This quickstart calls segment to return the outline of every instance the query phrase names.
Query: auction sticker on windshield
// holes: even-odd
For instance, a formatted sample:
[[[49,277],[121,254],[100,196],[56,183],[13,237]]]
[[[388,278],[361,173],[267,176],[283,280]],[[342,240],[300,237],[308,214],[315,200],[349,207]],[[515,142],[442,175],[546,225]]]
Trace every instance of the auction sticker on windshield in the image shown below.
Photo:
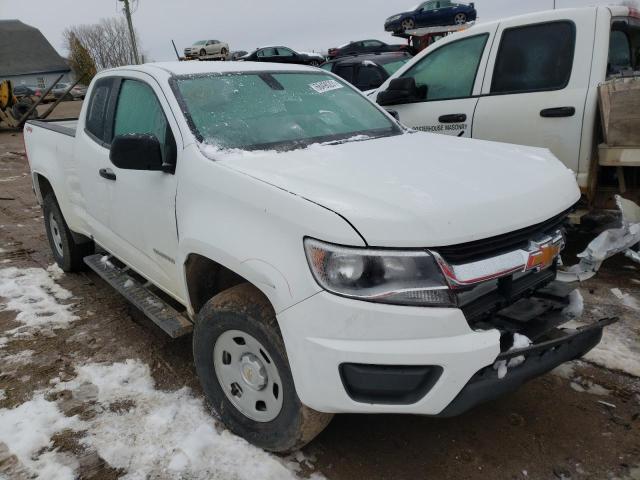
[[[334,90],[339,89],[344,87],[340,83],[334,80],[326,80],[324,81],[316,82],[309,85],[312,89],[319,93],[323,93]]]

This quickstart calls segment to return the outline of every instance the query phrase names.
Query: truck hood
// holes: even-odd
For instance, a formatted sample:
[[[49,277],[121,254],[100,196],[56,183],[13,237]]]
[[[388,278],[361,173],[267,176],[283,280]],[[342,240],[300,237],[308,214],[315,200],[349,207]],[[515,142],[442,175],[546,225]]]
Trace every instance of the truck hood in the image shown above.
[[[540,223],[571,207],[580,197],[574,174],[555,158],[548,150],[419,132],[362,141],[353,141],[336,145],[313,145],[304,149],[280,153],[272,151],[244,152],[231,152],[215,155],[216,160],[229,167],[332,210],[346,219],[364,238],[369,245],[384,247],[432,247],[453,245],[491,237]]]

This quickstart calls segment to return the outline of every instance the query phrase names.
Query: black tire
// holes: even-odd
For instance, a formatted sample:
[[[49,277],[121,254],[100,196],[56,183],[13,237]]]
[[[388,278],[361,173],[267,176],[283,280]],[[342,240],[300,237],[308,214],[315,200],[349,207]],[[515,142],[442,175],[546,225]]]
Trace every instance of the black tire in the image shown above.
[[[31,98],[27,97],[23,97],[21,100],[12,106],[12,111],[14,118],[19,119],[25,115],[35,102]],[[38,112],[34,109],[29,116],[30,119],[38,119]]]
[[[200,56],[206,56],[206,51],[205,49],[201,49],[199,53]]]
[[[467,23],[467,15],[463,13],[459,13],[454,16],[453,23],[455,25],[463,25]]]
[[[93,241],[88,241],[84,243],[76,243],[65,221],[55,197],[52,193],[47,193],[43,201],[43,212],[46,232],[53,256],[56,262],[61,269],[66,272],[73,272],[85,270],[86,266],[83,260],[86,256],[91,255],[95,250]]]
[[[221,55],[227,56],[226,55],[228,54],[228,50],[226,48],[222,48],[221,51]]]
[[[416,28],[415,20],[412,18],[407,18],[401,22],[401,30],[399,31],[403,32],[407,30],[412,30]]]
[[[320,64],[320,62],[316,60],[311,60],[309,63],[310,66],[314,67],[318,67]]]
[[[269,451],[282,453],[294,451],[304,446],[319,434],[329,423],[333,415],[315,411],[302,404],[297,396],[284,344],[272,306],[264,294],[252,285],[245,283],[231,288],[217,295],[208,301],[197,316],[193,336],[193,350],[196,369],[205,394],[217,417],[234,433],[244,438],[252,444]],[[264,346],[277,369],[282,385],[282,406],[277,416],[269,422],[261,422],[253,420],[240,411],[227,397],[218,379],[214,365],[214,346],[221,335],[230,330],[237,330],[249,334]]]

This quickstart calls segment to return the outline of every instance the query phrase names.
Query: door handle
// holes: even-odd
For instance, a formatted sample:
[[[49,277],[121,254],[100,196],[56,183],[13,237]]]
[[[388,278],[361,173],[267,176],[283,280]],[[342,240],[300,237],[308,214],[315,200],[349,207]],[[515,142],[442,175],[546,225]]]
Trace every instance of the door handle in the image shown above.
[[[442,123],[461,123],[466,121],[467,119],[467,115],[465,114],[450,114],[446,115],[443,115],[439,117],[439,122]]]
[[[116,174],[109,168],[103,168],[99,170],[99,175],[104,178],[108,180],[115,181],[116,179]]]
[[[551,108],[545,109],[540,112],[540,116],[546,118],[552,118],[571,117],[575,115],[576,111],[575,107],[558,107],[556,108]]]

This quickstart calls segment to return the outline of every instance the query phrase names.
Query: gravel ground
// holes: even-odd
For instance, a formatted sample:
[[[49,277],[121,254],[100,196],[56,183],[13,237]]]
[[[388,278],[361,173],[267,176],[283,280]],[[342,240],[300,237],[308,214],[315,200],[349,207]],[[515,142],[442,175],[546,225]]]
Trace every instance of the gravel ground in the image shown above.
[[[452,420],[390,415],[344,415],[335,417],[328,429],[298,455],[277,460],[304,477],[315,474],[332,479],[550,479],[640,479],[640,379],[636,376],[600,366],[612,359],[597,356],[535,380],[514,393]],[[69,328],[32,330],[28,334],[10,336],[9,332],[21,325],[16,311],[8,310],[6,300],[0,299],[0,418],[36,398],[39,392],[68,419],[76,418],[86,423],[101,417],[95,406],[100,400],[65,385],[72,385],[81,365],[110,365],[132,359],[147,367],[158,391],[175,393],[185,386],[196,401],[203,401],[193,366],[189,338],[171,342],[128,307],[126,301],[92,273],[62,275],[50,268],[47,274],[72,295],[70,299],[60,301],[76,318]],[[3,269],[47,269],[53,262],[45,236],[41,213],[32,192],[21,134],[0,129],[0,274]],[[629,356],[620,367],[630,371],[639,362],[640,312],[624,305],[610,291],[615,287],[640,300],[640,269],[624,257],[609,260],[597,277],[581,286],[587,317],[620,315],[621,323],[614,332],[629,345]],[[68,427],[51,435],[37,456],[51,451],[71,465],[80,479],[113,479],[133,473],[134,463],[120,464],[98,444],[83,440],[85,430]],[[3,443],[0,422],[0,479],[29,478],[32,458],[21,458],[9,442]],[[148,472],[146,478],[214,478],[212,473],[178,474],[168,469]],[[115,421],[135,408],[136,400],[110,402],[107,409]],[[64,102],[56,113],[61,117],[75,115],[81,102]],[[591,237],[577,235],[569,249],[578,252]],[[253,458],[263,458],[247,446]],[[9,335],[9,340],[2,346],[2,335]],[[219,473],[215,478],[236,478]],[[264,462],[271,461],[272,456],[264,455]],[[40,478],[53,478],[41,473]]]

